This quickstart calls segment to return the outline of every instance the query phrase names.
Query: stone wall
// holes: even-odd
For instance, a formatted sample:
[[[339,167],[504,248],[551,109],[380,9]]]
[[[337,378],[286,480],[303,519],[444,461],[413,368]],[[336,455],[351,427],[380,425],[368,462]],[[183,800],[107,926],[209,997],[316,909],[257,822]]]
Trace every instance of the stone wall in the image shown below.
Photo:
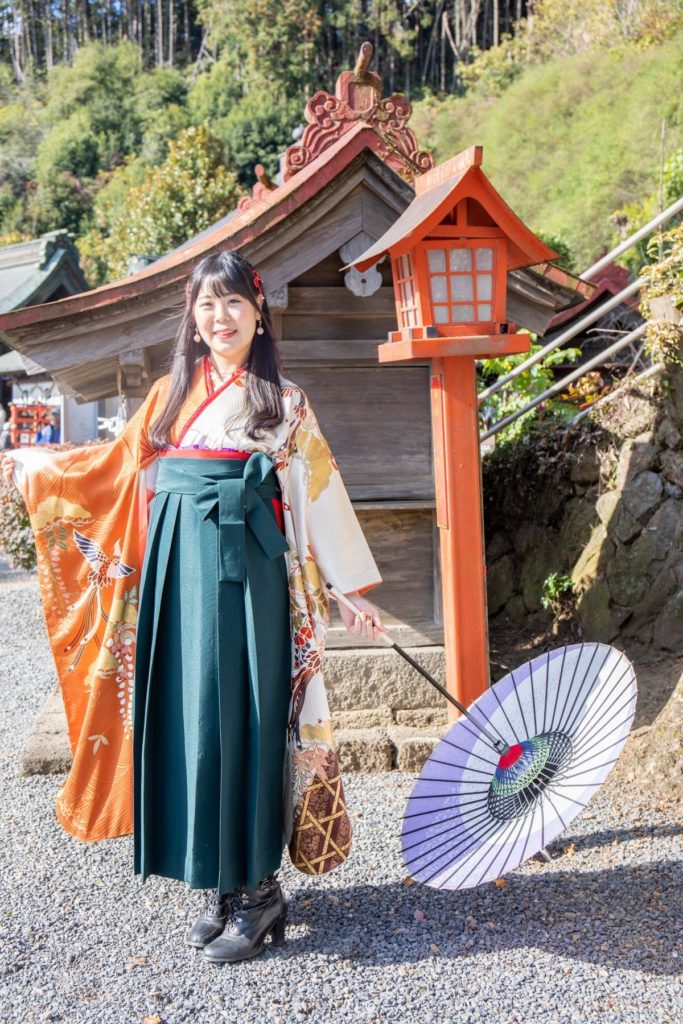
[[[486,514],[489,612],[494,622],[498,616],[520,625],[531,617],[552,618],[541,606],[544,582],[552,572],[570,575],[573,585],[574,613],[584,639],[606,641],[631,638],[670,651],[683,651],[683,385],[678,377],[668,377],[633,389],[576,426],[505,453],[499,452],[484,461],[484,489]]]

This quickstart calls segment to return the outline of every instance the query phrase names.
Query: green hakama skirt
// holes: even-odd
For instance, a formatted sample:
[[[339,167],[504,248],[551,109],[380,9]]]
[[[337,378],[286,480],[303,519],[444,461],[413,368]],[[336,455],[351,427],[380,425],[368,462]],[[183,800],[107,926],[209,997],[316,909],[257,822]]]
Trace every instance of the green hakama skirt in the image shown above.
[[[187,881],[192,888],[217,888],[222,894],[242,884],[252,885],[279,868],[286,839],[281,814],[291,669],[288,583],[284,551],[288,549],[272,501],[279,498],[277,479],[268,456],[256,451],[249,457],[160,456],[155,496],[152,502],[140,591],[133,704],[134,738],[134,869],[143,883],[150,873]]]

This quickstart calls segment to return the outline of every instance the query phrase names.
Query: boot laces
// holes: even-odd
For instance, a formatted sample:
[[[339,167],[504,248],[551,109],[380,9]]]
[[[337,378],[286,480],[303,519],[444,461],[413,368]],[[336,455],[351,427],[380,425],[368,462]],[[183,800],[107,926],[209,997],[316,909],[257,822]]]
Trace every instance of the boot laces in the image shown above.
[[[223,916],[231,919],[249,904],[249,888],[245,885],[241,885],[235,890],[219,896],[217,889],[213,892],[207,908],[208,912],[218,917]],[[256,889],[262,892],[269,892],[278,884],[276,873],[266,876],[260,881]]]
[[[229,916],[233,908],[235,901],[238,897],[238,893],[235,891],[229,892],[219,895],[217,889],[212,895],[209,900],[207,908],[207,912],[215,917]]]

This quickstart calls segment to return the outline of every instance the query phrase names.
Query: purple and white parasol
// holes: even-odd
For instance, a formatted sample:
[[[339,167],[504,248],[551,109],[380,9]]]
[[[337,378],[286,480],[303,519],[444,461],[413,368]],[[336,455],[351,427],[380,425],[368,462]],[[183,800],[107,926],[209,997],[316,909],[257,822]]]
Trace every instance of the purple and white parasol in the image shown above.
[[[461,711],[463,717],[452,726],[427,760],[408,801],[402,824],[402,853],[413,879],[436,888],[456,889],[473,887],[503,875],[546,847],[586,805],[617,760],[628,735],[635,710],[637,691],[634,667],[620,650],[600,643],[577,644],[556,649],[529,662],[497,681],[467,709],[384,631],[379,640],[393,648]],[[328,588],[337,601],[358,612],[346,596],[328,583]]]
[[[434,887],[452,889],[472,887],[501,876],[544,848],[585,807],[616,761],[628,735],[635,709],[636,679],[632,665],[621,651],[600,643],[588,643],[560,648],[536,658],[505,676],[477,699],[442,739],[425,764],[407,804],[402,827],[402,851],[412,878]]]

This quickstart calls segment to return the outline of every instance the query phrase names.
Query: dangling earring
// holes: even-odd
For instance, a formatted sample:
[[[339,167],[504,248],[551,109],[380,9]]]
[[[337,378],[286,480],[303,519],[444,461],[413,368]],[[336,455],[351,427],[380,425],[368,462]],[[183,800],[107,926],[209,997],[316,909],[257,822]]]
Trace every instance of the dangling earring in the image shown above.
[[[261,335],[264,333],[264,329],[262,325],[262,319],[260,318],[259,317],[258,324],[256,331],[257,334]]]
[[[198,343],[202,340],[200,334],[196,330],[193,337],[193,342]]]

